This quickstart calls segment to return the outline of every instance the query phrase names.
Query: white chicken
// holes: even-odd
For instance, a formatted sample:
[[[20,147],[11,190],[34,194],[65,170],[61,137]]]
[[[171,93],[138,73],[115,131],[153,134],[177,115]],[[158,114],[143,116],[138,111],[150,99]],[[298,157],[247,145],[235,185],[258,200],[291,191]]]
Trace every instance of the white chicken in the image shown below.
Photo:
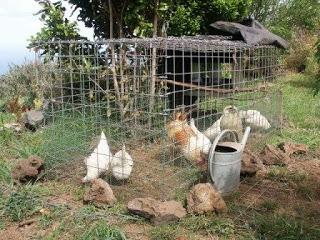
[[[244,119],[246,124],[247,124],[254,130],[262,129],[266,130],[270,128],[271,126],[271,125],[267,119],[267,118],[262,115],[259,111],[255,110],[253,110],[241,111],[243,110],[239,111],[240,117]]]
[[[90,180],[98,178],[101,174],[108,170],[110,162],[112,158],[112,154],[109,147],[106,137],[103,131],[102,131],[98,145],[91,154],[91,155],[84,160],[84,162],[87,168],[87,173],[85,177],[82,180],[83,183],[90,181]]]
[[[122,150],[118,151],[113,157],[111,163],[112,175],[118,180],[123,180],[128,179],[132,171],[133,165],[133,160],[131,156],[127,153],[125,149],[125,145],[123,145]]]
[[[206,136],[212,141],[219,135],[221,131],[220,124],[221,118],[219,118],[216,122],[205,131],[204,134]]]
[[[196,141],[197,141],[196,145],[199,146],[203,154],[208,155],[210,150],[211,144],[209,138],[202,133],[196,128],[195,123],[193,118],[191,118],[190,122],[190,126],[193,131],[195,132],[196,136]]]

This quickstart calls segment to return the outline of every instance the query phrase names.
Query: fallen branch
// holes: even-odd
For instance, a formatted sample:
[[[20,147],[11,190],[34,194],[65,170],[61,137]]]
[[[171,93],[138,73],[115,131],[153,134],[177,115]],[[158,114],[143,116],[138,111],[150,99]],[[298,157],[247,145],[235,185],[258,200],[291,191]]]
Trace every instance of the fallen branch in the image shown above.
[[[259,86],[258,87],[244,88],[225,89],[217,88],[212,88],[210,87],[197,85],[189,83],[184,83],[172,80],[161,79],[157,79],[157,82],[162,82],[175,85],[180,86],[186,87],[192,89],[201,90],[210,92],[226,94],[226,93],[245,92],[252,92],[257,90],[260,91],[266,91],[267,85]]]

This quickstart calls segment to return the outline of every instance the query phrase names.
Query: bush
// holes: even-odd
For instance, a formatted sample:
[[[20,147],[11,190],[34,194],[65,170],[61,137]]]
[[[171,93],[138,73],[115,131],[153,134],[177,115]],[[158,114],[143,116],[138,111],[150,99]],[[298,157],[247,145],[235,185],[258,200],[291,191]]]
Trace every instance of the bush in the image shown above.
[[[55,68],[54,64],[40,64],[27,63],[20,65],[11,65],[7,74],[0,76],[0,95],[3,96],[1,100],[1,104],[4,105],[6,101],[11,100],[15,97],[19,97],[19,103],[23,103],[23,105],[29,107],[33,107],[35,99],[42,99],[45,97],[49,97],[54,83],[60,79],[57,74],[51,74],[55,71],[49,71],[49,69]]]
[[[307,71],[316,71],[317,65],[315,68],[315,44],[317,39],[316,36],[307,31],[297,30],[292,38],[290,42],[290,48],[287,56],[285,60],[286,67],[289,69],[301,72]]]

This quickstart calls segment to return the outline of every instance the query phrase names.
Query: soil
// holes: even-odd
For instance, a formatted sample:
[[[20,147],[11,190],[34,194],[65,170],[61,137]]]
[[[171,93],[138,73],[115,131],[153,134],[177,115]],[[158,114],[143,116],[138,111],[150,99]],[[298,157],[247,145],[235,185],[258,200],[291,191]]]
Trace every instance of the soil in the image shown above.
[[[128,181],[117,181],[111,177],[109,172],[103,177],[110,185],[118,201],[125,204],[134,198],[141,197],[152,197],[159,200],[169,200],[174,198],[176,190],[187,186],[186,179],[176,174],[180,172],[184,173],[185,167],[180,163],[175,162],[163,164],[162,160],[164,145],[154,143],[153,145],[125,146],[132,157],[134,162],[133,171]],[[232,203],[236,203],[241,209],[240,213],[230,211],[226,216],[231,218],[236,224],[241,223],[247,219],[250,215],[251,210],[261,210],[261,204],[265,201],[275,201],[279,206],[276,211],[282,213],[297,215],[296,206],[302,206],[308,214],[315,214],[319,216],[320,202],[320,189],[316,201],[310,201],[297,195],[293,186],[284,184],[280,182],[272,181],[260,176],[248,177],[242,180],[237,196],[229,196],[224,198],[228,208]],[[75,212],[83,206],[82,199],[76,199],[70,191],[64,190],[59,190],[60,187],[66,185],[77,188],[81,186],[81,179],[85,174],[85,169],[83,161],[84,156],[80,157],[76,160],[54,171],[56,178],[48,180],[37,184],[49,185],[56,184],[57,192],[48,197],[47,201],[48,205],[65,205],[71,214]],[[16,240],[29,239],[39,236],[46,236],[56,228],[59,224],[58,220],[47,229],[43,230],[35,222],[21,226],[16,223],[7,223],[5,230],[0,231],[0,240]],[[288,164],[287,169],[294,172],[306,172],[309,180],[316,186],[320,186],[320,150],[303,155],[291,156],[295,159]],[[118,225],[124,230],[129,239],[146,240],[150,239],[148,233],[153,226],[149,224],[137,224],[130,221],[118,221]],[[199,239],[219,239],[218,237],[198,234]],[[181,229],[181,236],[188,240],[188,235],[183,235],[185,230]]]

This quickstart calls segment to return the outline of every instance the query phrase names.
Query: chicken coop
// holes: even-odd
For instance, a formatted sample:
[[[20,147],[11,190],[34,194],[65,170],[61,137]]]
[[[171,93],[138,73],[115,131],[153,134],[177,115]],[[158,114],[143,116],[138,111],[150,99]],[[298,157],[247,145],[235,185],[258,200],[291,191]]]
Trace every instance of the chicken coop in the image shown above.
[[[264,135],[281,128],[281,93],[272,88],[272,83],[281,73],[281,49],[271,45],[250,45],[242,41],[235,41],[227,37],[217,36],[196,36],[141,39],[118,39],[90,41],[62,41],[39,43],[36,47],[36,64],[46,65],[37,74],[40,86],[44,70],[51,75],[51,83],[46,86],[43,94],[45,119],[42,131],[44,135],[43,154],[48,169],[58,178],[60,174],[71,174],[80,179],[85,176],[85,159],[96,146],[101,132],[105,133],[111,152],[115,154],[125,146],[133,161],[132,173],[126,181],[116,181],[107,170],[105,177],[114,188],[126,197],[137,196],[142,197],[151,196],[161,198],[169,198],[178,191],[199,178],[199,171],[176,147],[175,143],[168,136],[168,123],[174,120],[175,113],[184,112],[188,124],[193,117],[195,126],[201,132],[207,134],[209,129],[221,116],[225,107],[231,105],[243,113],[249,110],[254,110],[264,116],[271,125],[267,128],[262,127],[253,133],[257,139],[263,139]],[[64,171],[66,166],[71,166],[72,171]],[[213,136],[207,136],[211,141]]]

